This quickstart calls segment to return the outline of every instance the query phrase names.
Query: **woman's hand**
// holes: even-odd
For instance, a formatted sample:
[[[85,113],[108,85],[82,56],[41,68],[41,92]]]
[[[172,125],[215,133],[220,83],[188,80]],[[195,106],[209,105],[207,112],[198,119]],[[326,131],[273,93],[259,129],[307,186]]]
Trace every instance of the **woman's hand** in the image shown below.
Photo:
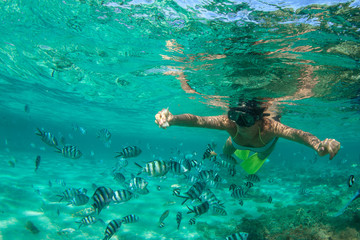
[[[325,140],[321,141],[317,150],[319,156],[323,156],[327,154],[330,154],[330,160],[334,159],[333,158],[337,153],[340,149],[340,142],[339,142],[334,139],[330,139],[326,138]]]
[[[163,109],[156,114],[155,117],[155,123],[160,127],[165,129],[170,126],[169,122],[173,117],[173,115],[169,112],[168,108],[164,109]]]

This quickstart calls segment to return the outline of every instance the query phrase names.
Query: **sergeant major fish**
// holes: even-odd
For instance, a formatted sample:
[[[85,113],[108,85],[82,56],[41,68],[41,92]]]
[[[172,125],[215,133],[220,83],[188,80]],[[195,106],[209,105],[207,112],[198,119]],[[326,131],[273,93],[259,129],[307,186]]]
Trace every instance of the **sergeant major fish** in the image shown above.
[[[197,206],[193,207],[193,209],[192,209],[187,206],[189,210],[187,213],[189,214],[190,213],[195,213],[195,216],[197,216],[201,215],[205,213],[209,210],[209,204],[207,201]]]
[[[140,165],[136,163],[135,163],[138,167],[142,168],[142,172],[145,172],[149,174],[150,176],[155,177],[163,176],[167,173],[169,169],[167,163],[164,161],[159,160],[155,160],[150,162],[149,162],[143,167]],[[138,175],[142,173],[140,171],[140,173]]]
[[[176,219],[177,225],[177,229],[178,231],[182,220],[182,213],[181,212],[177,212]]]
[[[81,151],[75,146],[71,145],[67,145],[60,149],[58,147],[56,152],[61,153],[62,153],[63,156],[67,158],[76,159],[80,158],[82,155]]]
[[[73,204],[71,205],[77,206],[81,206],[87,204],[89,200],[89,197],[87,195],[83,194],[78,194],[80,195],[75,195],[70,201],[68,205]]]
[[[41,158],[39,155],[36,157],[35,164],[35,171],[36,173],[38,169],[40,164]]]
[[[248,236],[248,233],[242,232],[237,232],[239,233],[235,233],[230,235],[226,237],[226,240],[247,240]]]
[[[118,152],[115,152],[119,155],[115,156],[116,157],[129,158],[136,157],[141,154],[142,150],[139,147],[135,146],[130,146],[123,148],[122,151]]]
[[[34,133],[42,138],[40,139],[48,145],[52,147],[57,147],[58,143],[55,137],[49,132],[42,131],[38,128],[37,127],[38,132],[36,133]]]
[[[111,202],[114,191],[110,188],[101,186],[102,187],[98,187],[92,197],[92,198],[94,202],[92,205],[98,212],[99,215],[101,211],[101,210]]]
[[[83,218],[79,221],[76,221],[76,223],[80,223],[79,228],[79,230],[81,226],[84,225],[88,226],[89,225],[94,224],[100,220],[101,221],[103,220],[99,219],[98,219],[93,216],[89,215],[91,216],[87,216]]]
[[[116,219],[111,221],[110,221],[106,228],[105,232],[105,236],[103,240],[109,240],[117,231],[121,226],[122,222],[122,219]]]
[[[169,210],[167,210],[160,216],[159,223],[159,227],[162,228],[165,224],[164,225],[164,221],[168,216],[169,214]]]
[[[207,159],[209,158],[211,160],[215,160],[217,155],[215,151],[213,150],[214,144],[210,145],[211,144],[208,144],[206,149],[203,155],[203,159]]]
[[[65,190],[62,194],[63,195],[58,195],[56,196],[61,197],[59,201],[60,203],[64,198],[67,201],[69,201],[77,195],[84,194],[86,194],[87,190],[83,188],[76,189],[74,188],[69,188]]]
[[[134,214],[129,214],[131,215],[128,215],[124,217],[121,219],[122,223],[126,224],[129,223],[134,223],[139,221],[139,217],[138,216]]]
[[[192,200],[199,199],[200,196],[205,189],[206,187],[206,183],[202,182],[197,182],[186,192],[185,193],[186,196],[177,195],[180,197],[185,198],[185,199],[182,204],[184,204],[188,199]]]
[[[114,191],[112,198],[112,199],[114,202],[115,203],[122,203],[128,201],[133,197],[133,193],[127,190],[123,189],[122,190],[118,190]]]

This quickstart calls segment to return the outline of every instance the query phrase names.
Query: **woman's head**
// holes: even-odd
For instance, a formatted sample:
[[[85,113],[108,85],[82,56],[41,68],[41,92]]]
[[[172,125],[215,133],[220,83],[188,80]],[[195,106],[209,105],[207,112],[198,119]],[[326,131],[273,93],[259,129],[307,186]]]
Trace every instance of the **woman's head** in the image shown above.
[[[254,125],[256,121],[262,119],[263,116],[267,116],[269,114],[264,114],[265,107],[262,107],[260,102],[256,100],[252,100],[244,101],[240,101],[237,105],[236,107],[232,107],[228,112],[228,115],[229,119],[237,123],[239,126],[244,127],[250,127]]]

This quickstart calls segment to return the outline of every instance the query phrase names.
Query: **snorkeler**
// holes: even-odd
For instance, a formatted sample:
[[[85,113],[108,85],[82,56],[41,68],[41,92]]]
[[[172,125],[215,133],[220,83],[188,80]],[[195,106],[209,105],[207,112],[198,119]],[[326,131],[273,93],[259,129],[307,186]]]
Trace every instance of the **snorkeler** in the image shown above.
[[[340,148],[340,143],[334,139],[326,139],[321,141],[315,136],[310,133],[295,129],[280,123],[279,116],[271,116],[274,114],[264,111],[268,109],[256,100],[250,100],[239,103],[237,107],[230,108],[227,115],[211,116],[198,116],[190,114],[172,115],[167,108],[160,111],[155,115],[155,123],[160,127],[165,129],[170,126],[175,126],[198,127],[222,130],[226,130],[230,135],[223,148],[223,153],[227,155],[234,155],[238,158],[244,161],[240,164],[246,172],[250,174],[256,173],[274,149],[277,141],[280,137],[300,143],[313,149],[321,156],[330,155],[330,161],[336,155]],[[250,150],[255,153],[249,157]]]

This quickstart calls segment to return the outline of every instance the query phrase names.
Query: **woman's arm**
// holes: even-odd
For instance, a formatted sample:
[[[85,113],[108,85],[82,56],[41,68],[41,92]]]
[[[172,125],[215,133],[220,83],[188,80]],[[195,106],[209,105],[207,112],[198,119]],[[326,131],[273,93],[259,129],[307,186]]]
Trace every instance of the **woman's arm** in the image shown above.
[[[326,139],[322,141],[312,134],[308,132],[305,132],[301,130],[292,128],[281,123],[276,121],[272,121],[272,130],[276,136],[280,137],[297,142],[312,148],[321,156],[328,154],[330,154],[330,161],[336,155],[340,148],[340,143],[334,139]]]
[[[169,126],[174,126],[174,125],[178,126],[195,127],[208,128],[212,129],[227,130],[233,125],[226,115],[212,116],[204,116],[204,117],[191,114],[172,115],[167,109],[164,109],[155,115],[155,123],[159,125],[159,127],[165,128]]]

